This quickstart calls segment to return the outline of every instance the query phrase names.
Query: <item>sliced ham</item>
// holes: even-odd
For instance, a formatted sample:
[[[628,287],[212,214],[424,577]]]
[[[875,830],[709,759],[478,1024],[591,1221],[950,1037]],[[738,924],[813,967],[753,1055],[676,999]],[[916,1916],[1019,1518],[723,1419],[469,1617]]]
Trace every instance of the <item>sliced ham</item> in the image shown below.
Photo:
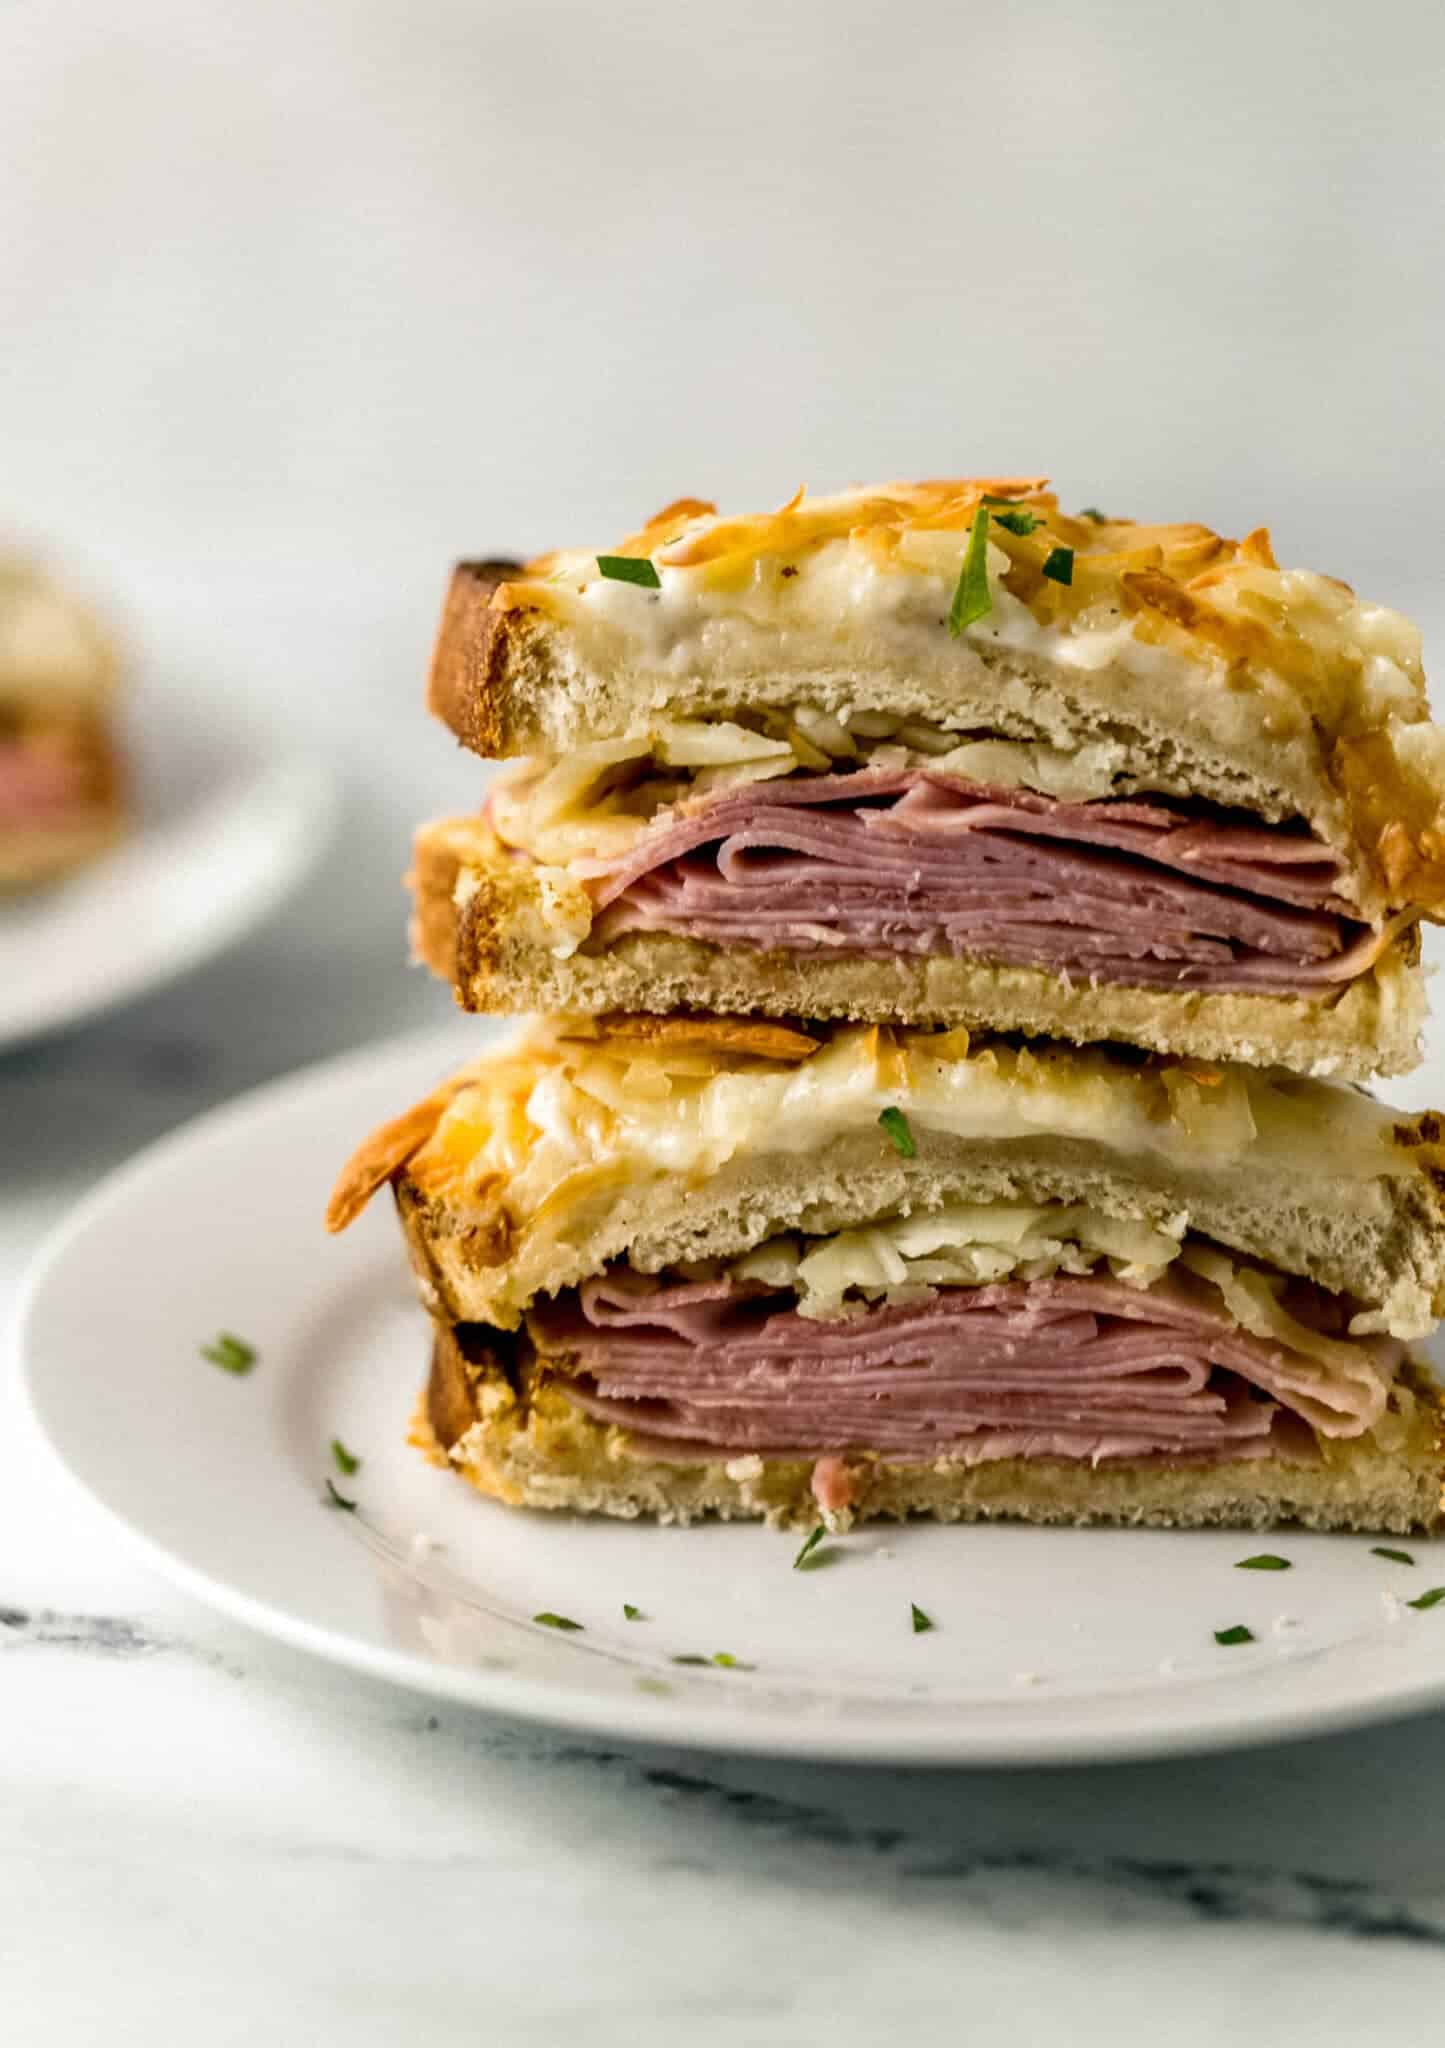
[[[532,1334],[542,1353],[567,1366],[561,1383],[574,1403],[595,1420],[622,1425],[642,1447],[675,1457],[758,1453],[827,1459],[862,1450],[904,1462],[945,1456],[971,1463],[1018,1455],[1100,1459],[1157,1455],[1212,1459],[1274,1455],[1300,1442],[1300,1424],[1323,1437],[1358,1437],[1379,1419],[1404,1348],[1391,1338],[1356,1339],[1350,1364],[1327,1363],[1242,1331],[1207,1284],[1171,1277],[1144,1291],[1095,1275],[941,1289],[917,1305],[871,1307],[833,1322],[803,1318],[789,1297],[726,1279],[669,1286],[622,1269],[531,1315]]]
[[[80,767],[65,748],[40,741],[0,742],[0,824],[11,826],[48,823],[71,812],[83,804],[88,794]]]
[[[886,957],[903,954],[971,956],[1096,980],[1187,988],[1304,993],[1353,978],[1371,965],[1390,937],[1358,922],[1339,893],[1341,862],[1323,843],[1295,827],[1244,824],[1159,798],[1067,803],[1027,791],[996,789],[930,770],[860,771],[773,781],[674,808],[615,860],[578,864],[593,893],[600,944],[632,931],[665,931],[714,943]]]

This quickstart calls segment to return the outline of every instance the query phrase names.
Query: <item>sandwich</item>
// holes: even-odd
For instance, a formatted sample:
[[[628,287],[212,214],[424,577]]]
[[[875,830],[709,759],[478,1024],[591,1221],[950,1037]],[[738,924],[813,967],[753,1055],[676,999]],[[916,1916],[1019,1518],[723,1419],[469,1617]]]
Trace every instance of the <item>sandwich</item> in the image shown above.
[[[1429,722],[1416,628],[1329,577],[1279,568],[1263,528],[1236,543],[1198,525],[1143,525],[1092,510],[1069,516],[1037,478],[886,485],[789,503],[771,515],[721,519],[709,503],[682,499],[607,554],[569,552],[455,570],[433,662],[429,702],[467,748],[508,763],[479,814],[426,825],[415,843],[413,948],[471,1010],[760,1014],[1013,1031],[1353,1078],[1412,1067],[1423,1013],[1418,924],[1445,905],[1445,735]]]
[[[1401,1116],[1342,1084],[1101,1046],[1081,1048],[933,1030],[727,1018],[576,1017],[535,1022],[366,1141],[339,1177],[327,1222],[341,1230],[388,1181],[432,1328],[432,1362],[415,1440],[483,1492],[510,1504],[682,1521],[707,1514],[791,1522],[910,1516],[1251,1527],[1292,1520],[1319,1528],[1428,1529],[1440,1518],[1445,1442],[1438,1394],[1410,1348],[1445,1309],[1445,1124],[1433,1114]]]
[[[91,859],[117,839],[124,822],[121,770],[110,719],[118,666],[113,645],[96,619],[44,572],[18,558],[0,557],[0,888],[13,888],[51,879]]]

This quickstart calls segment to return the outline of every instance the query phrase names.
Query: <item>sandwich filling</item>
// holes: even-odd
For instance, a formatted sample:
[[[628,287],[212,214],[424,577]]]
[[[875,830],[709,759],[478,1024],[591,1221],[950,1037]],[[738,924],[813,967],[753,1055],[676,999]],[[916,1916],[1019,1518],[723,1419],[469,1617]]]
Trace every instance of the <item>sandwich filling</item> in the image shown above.
[[[1222,1460],[1317,1456],[1319,1440],[1360,1438],[1382,1422],[1405,1346],[1393,1337],[1347,1337],[1351,1307],[1322,1289],[1237,1260],[1204,1243],[1080,1210],[989,1205],[900,1219],[815,1242],[782,1239],[708,1272],[650,1277],[620,1265],[528,1313],[529,1337],[574,1405],[593,1420],[622,1429],[637,1454],[685,1461],[753,1456],[814,1459],[814,1489],[824,1507],[848,1506],[847,1460],[984,1462],[1005,1458]]]
[[[628,932],[663,932],[720,945],[814,953],[971,956],[1087,980],[1221,992],[1317,994],[1369,972],[1402,922],[1369,925],[1342,893],[1342,859],[1299,819],[1273,822],[1178,796],[1077,794],[1111,784],[1107,747],[1090,763],[1019,743],[987,739],[938,751],[939,737],[920,732],[864,752],[844,733],[858,764],[839,766],[796,729],[781,743],[736,726],[696,726],[661,738],[662,763],[635,750],[647,740],[590,749],[552,772],[527,762],[491,794],[488,818],[503,843],[540,866],[562,868],[585,889],[591,913],[585,930],[569,924],[556,950],[601,950]],[[711,748],[716,765],[667,779],[668,755],[682,768]]]
[[[116,776],[113,749],[103,720],[79,713],[69,718],[15,714],[8,718],[0,708],[0,831],[11,833],[50,829],[82,822],[109,807],[114,802]]]

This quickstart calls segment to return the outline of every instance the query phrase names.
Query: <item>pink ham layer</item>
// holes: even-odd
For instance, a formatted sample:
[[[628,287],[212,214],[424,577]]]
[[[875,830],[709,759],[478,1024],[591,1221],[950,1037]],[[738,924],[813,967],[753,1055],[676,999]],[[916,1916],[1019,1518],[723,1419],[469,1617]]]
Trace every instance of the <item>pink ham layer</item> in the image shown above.
[[[833,1322],[803,1318],[787,1298],[728,1281],[664,1285],[621,1268],[531,1316],[533,1334],[546,1354],[567,1356],[583,1377],[558,1382],[586,1415],[630,1430],[639,1448],[674,1458],[762,1453],[817,1458],[864,1449],[901,1462],[946,1456],[970,1464],[1010,1457],[1050,1456],[1094,1461],[1157,1455],[1214,1460],[1298,1453],[1311,1443],[1299,1420],[1325,1436],[1358,1437],[1378,1420],[1404,1347],[1390,1338],[1356,1340],[1364,1370],[1357,1380],[1240,1329],[1205,1286],[1168,1279],[1142,1291],[1105,1277],[1075,1276],[940,1290],[918,1305],[873,1308]]]
[[[0,825],[11,826],[50,823],[83,805],[86,790],[81,767],[66,750],[53,746],[21,741],[0,743]]]
[[[1289,994],[1316,992],[1364,972],[1379,952],[1379,939],[1337,894],[1341,862],[1323,843],[1296,828],[1230,823],[1222,816],[1155,799],[1066,803],[1031,792],[999,789],[926,770],[864,771],[783,779],[695,803],[656,823],[620,859],[576,865],[594,895],[601,943],[633,931],[663,931],[716,943],[885,957],[901,954],[972,956],[1105,982]]]

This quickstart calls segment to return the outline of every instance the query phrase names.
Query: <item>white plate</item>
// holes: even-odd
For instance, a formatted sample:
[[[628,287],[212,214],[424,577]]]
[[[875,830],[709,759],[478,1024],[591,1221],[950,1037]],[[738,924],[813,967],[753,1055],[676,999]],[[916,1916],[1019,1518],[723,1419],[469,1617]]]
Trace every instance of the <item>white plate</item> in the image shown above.
[[[1445,1702],[1445,1610],[1405,1611],[1399,1601],[1445,1579],[1445,1545],[1410,1542],[1413,1570],[1373,1556],[1369,1539],[990,1527],[871,1527],[832,1542],[822,1568],[792,1571],[797,1536],[741,1525],[665,1529],[518,1513],[487,1502],[405,1446],[406,1427],[425,1374],[427,1338],[386,1201],[338,1242],[323,1237],[320,1216],[333,1172],[365,1130],[417,1097],[495,1026],[371,1050],[261,1090],[145,1153],[88,1199],[41,1257],[27,1288],[18,1331],[24,1376],[39,1424],[67,1468],[174,1579],[227,1613],[315,1653],[430,1693],[609,1734],[739,1750],[922,1762],[1035,1764],[1219,1747],[1338,1727]],[[262,1354],[250,1377],[232,1378],[201,1360],[197,1347],[224,1328],[242,1333]],[[1288,1573],[1238,1572],[1235,1561],[1266,1548],[1292,1559]],[[354,1480],[335,1475],[327,1448],[334,1435],[365,1459]],[[754,1669],[679,1667],[673,1657],[724,1651]],[[361,1505],[352,1515],[322,1504],[328,1474]],[[562,1635],[532,1622],[542,1609],[576,1618],[583,1632]],[[1244,1622],[1258,1642],[1221,1649],[1212,1632]],[[911,1631],[910,1602],[936,1620],[932,1633]]]
[[[69,1026],[166,982],[235,942],[279,903],[327,843],[334,807],[331,783],[314,764],[277,757],[275,744],[230,709],[223,698],[198,686],[184,693],[152,689],[137,696],[125,741],[138,812],[129,837],[90,866],[43,889],[0,897],[0,1048]]]

